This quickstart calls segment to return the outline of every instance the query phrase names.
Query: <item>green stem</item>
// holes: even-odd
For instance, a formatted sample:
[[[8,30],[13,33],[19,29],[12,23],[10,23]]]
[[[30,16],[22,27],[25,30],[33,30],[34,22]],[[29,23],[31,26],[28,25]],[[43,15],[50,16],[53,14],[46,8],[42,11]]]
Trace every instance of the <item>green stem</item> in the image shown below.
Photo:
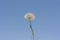
[[[32,32],[32,39],[34,40],[34,31],[32,27],[31,22],[30,23],[30,28]]]

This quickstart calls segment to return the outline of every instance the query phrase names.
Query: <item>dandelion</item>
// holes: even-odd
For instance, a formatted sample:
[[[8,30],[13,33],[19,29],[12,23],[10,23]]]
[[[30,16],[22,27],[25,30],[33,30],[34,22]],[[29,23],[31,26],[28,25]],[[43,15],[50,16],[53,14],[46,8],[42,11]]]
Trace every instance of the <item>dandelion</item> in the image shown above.
[[[29,13],[25,14],[24,18],[29,21],[33,21],[35,18],[34,14],[32,13]]]
[[[32,27],[31,23],[35,18],[34,14],[32,13],[29,13],[25,14],[24,18],[29,21],[30,25],[29,23],[29,26],[32,32],[32,39],[34,40],[34,31]]]

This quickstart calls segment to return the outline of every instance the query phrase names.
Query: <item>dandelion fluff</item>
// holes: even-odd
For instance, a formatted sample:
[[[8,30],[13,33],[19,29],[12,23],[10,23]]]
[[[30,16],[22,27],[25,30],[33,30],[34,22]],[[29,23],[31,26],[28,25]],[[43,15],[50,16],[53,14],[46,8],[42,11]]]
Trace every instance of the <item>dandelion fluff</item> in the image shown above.
[[[34,14],[32,13],[29,13],[25,14],[24,18],[29,21],[33,21],[35,18]]]

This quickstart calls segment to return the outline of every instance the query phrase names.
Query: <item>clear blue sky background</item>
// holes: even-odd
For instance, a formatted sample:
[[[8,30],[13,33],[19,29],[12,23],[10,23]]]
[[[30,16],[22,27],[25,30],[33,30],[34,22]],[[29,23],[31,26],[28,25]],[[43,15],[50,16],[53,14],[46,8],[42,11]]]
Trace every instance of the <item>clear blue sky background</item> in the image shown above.
[[[60,40],[60,0],[0,0],[0,40],[32,40],[31,34],[31,30],[29,28],[29,24],[24,18],[24,14],[28,12],[30,12],[34,13],[36,17],[35,22],[34,20],[32,24],[35,31],[35,40]]]

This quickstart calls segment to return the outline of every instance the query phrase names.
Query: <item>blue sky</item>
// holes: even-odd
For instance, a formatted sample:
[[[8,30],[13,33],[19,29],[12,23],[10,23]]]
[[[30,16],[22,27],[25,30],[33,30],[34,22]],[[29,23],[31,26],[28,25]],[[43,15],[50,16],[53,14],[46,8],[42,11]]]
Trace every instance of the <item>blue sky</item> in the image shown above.
[[[35,14],[36,18],[33,22],[32,25],[34,29],[35,33],[35,40],[60,40],[60,0],[0,0],[0,40],[32,40],[31,34],[31,30],[29,28],[29,24],[24,18],[24,14],[28,12],[31,12]]]

